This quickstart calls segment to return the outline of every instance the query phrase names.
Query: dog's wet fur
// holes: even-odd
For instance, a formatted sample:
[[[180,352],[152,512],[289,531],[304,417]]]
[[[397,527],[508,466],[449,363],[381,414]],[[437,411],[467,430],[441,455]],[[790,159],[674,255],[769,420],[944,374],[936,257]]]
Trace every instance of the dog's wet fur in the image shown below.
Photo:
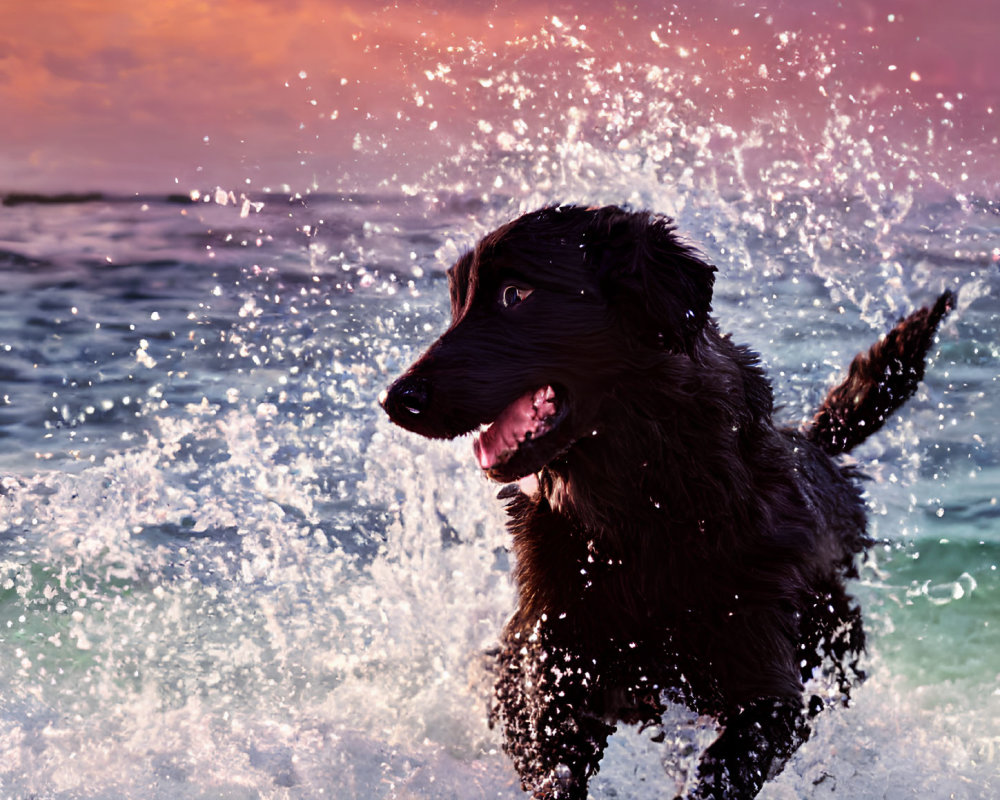
[[[917,388],[938,325],[954,304],[951,292],[908,317],[851,364],[846,380],[830,392],[810,425],[798,430],[775,424],[772,389],[755,353],[721,333],[710,313],[715,269],[676,235],[670,218],[613,207],[558,206],[527,214],[490,234],[449,269],[452,325],[382,398],[391,420],[425,437],[453,438],[495,423],[475,440],[475,459],[490,478],[509,484],[500,492],[509,513],[519,603],[501,635],[492,715],[526,790],[538,798],[587,798],[587,786],[617,721],[656,725],[669,701],[717,719],[722,732],[701,756],[688,798],[752,798],[808,736],[810,719],[824,703],[804,692],[804,681],[824,673],[844,701],[859,678],[864,636],[859,608],[845,590],[845,579],[855,576],[855,558],[869,543],[858,469],[837,459],[876,431]]]

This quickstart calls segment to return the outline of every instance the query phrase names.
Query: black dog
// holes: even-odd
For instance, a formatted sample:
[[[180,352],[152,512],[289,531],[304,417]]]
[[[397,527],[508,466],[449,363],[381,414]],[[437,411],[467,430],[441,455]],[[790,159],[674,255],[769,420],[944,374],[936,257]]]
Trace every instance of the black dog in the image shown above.
[[[775,427],[771,387],[754,353],[721,334],[709,311],[715,270],[675,237],[669,218],[610,207],[596,209],[568,206],[530,213],[490,234],[449,270],[452,325],[387,393],[382,402],[393,422],[425,436],[450,438],[480,429],[474,448],[479,467],[498,482],[537,476],[531,488],[506,487],[519,599],[500,648],[494,713],[525,788],[537,798],[582,798],[616,721],[656,724],[669,700],[716,717],[724,731],[702,755],[691,797],[752,798],[808,735],[808,718],[823,702],[804,698],[803,681],[824,668],[846,700],[865,641],[859,611],[843,588],[855,558],[868,543],[858,472],[833,460],[875,432],[916,389],[937,327],[954,302],[950,293],[907,318],[851,366],[846,381],[829,394],[811,426],[803,431]]]

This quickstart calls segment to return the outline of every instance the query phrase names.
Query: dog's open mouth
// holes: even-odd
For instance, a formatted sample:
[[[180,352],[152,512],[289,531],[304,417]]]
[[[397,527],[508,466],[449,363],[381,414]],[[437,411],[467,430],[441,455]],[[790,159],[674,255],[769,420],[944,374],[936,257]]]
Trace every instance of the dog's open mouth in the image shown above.
[[[546,386],[524,394],[504,409],[494,422],[486,427],[474,441],[474,452],[480,468],[498,479],[515,479],[540,469],[555,452],[549,453],[544,444],[546,435],[553,431],[565,415],[563,404],[553,386]]]

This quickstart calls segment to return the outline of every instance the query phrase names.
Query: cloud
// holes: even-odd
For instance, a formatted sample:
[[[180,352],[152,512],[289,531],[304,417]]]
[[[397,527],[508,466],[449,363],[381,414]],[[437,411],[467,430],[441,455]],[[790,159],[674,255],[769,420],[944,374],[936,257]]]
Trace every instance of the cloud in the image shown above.
[[[410,101],[414,80],[433,53],[473,35],[502,37],[501,29],[483,25],[482,12],[457,1],[434,10],[411,7],[382,10],[320,0],[219,0],[207,5],[197,0],[162,0],[156,3],[109,0],[96,6],[88,0],[63,0],[58,4],[4,3],[0,9],[0,104],[5,117],[0,143],[8,156],[38,165],[41,180],[84,180],[88,171],[103,182],[112,176],[127,184],[132,167],[147,180],[151,164],[160,163],[165,180],[181,173],[202,178],[216,166],[220,173],[253,160],[266,171],[300,159],[298,148],[319,149],[326,161],[355,158],[353,119],[377,125]]]
[[[55,52],[45,52],[41,58],[41,65],[54,77],[74,82],[106,84],[111,85],[118,81],[124,71],[135,68],[142,63],[140,58],[134,51],[121,47],[107,47],[87,55],[67,54]]]
[[[117,181],[130,186],[158,174],[161,181],[233,181],[251,169],[255,181],[326,170],[338,176],[361,159],[397,159],[399,170],[448,151],[447,126],[477,122],[468,115],[500,112],[468,107],[469,87],[426,78],[444,64],[459,67],[469,58],[466,80],[475,82],[478,66],[512,57],[547,69],[549,54],[540,30],[551,28],[551,8],[534,0],[487,1],[445,0],[430,8],[417,3],[377,7],[354,0],[333,3],[326,0],[159,0],[154,4],[127,0],[61,0],[57,3],[0,3],[0,149],[8,160],[32,165],[39,181]],[[774,49],[774,33],[801,25],[804,43],[817,33],[844,39],[837,75],[853,70],[848,53],[866,51],[863,80],[905,75],[918,67],[924,83],[904,90],[948,91],[964,81],[969,93],[996,86],[985,66],[994,63],[992,34],[964,40],[969,25],[940,24],[933,9],[908,11],[906,17],[868,34],[851,13],[868,9],[867,0],[848,0],[838,19],[814,14],[820,0],[776,4],[785,29],[770,25],[723,0],[706,0],[689,22],[691,35],[701,37],[705,84],[730,81],[733,59],[755,64],[752,74],[778,75],[788,52]],[[641,46],[655,48],[650,29],[664,22],[658,2],[638,3],[627,15],[602,0],[582,0],[563,18],[588,22],[585,38],[604,58],[642,60]],[[783,84],[775,77],[764,94],[780,102],[779,91],[798,91],[794,75]],[[889,51],[901,68],[892,74],[875,68]],[[573,71],[575,55],[563,64],[551,63],[553,87],[561,70]],[[670,50],[660,50],[651,59],[666,69]],[[739,37],[732,34],[739,13],[745,18]],[[979,0],[954,0],[963,9]],[[430,123],[439,123],[433,136],[426,134]],[[757,41],[747,31],[760,28]],[[886,48],[874,47],[881,35]]]

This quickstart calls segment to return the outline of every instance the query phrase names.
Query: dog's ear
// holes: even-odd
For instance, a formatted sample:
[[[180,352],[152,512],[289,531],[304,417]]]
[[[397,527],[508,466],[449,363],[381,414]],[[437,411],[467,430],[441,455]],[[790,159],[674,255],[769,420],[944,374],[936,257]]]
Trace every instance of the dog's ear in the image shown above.
[[[468,302],[469,296],[475,288],[471,284],[475,277],[475,269],[476,251],[474,250],[466,253],[447,270],[451,307],[452,321],[456,322],[462,315]]]
[[[635,327],[642,341],[652,344],[660,343],[667,349],[690,353],[698,335],[705,325],[710,314],[715,267],[704,262],[694,249],[679,241],[675,234],[672,220],[660,215],[632,212],[615,207],[606,207],[595,211],[586,244],[588,257],[596,268],[601,288],[610,305],[620,314],[625,324]]]

